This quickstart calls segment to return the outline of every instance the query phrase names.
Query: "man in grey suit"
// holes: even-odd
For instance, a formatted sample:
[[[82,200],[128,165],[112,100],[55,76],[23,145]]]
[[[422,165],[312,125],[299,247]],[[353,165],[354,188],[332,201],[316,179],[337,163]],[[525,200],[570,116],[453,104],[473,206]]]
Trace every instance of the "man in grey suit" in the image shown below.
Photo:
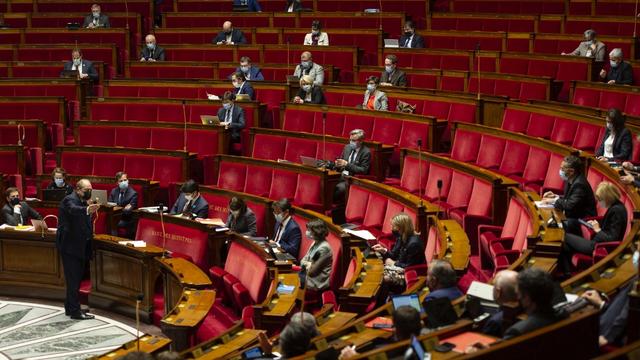
[[[101,7],[97,4],[92,4],[91,9],[92,13],[88,15],[84,18],[83,28],[110,28],[110,24],[108,16],[101,13]]]
[[[346,176],[365,175],[369,173],[371,158],[371,154],[369,149],[364,143],[365,132],[361,129],[355,129],[350,132],[350,143],[346,145],[340,157],[333,162],[329,162],[327,167],[333,170],[341,171],[343,176],[341,180],[336,186],[333,199],[337,202],[344,202],[344,198],[346,193],[347,187]]]
[[[322,66],[313,62],[312,55],[310,52],[306,51],[301,54],[301,63],[298,65],[296,67],[293,75],[299,78],[302,78],[302,76],[307,75],[313,78],[313,84],[316,86],[322,86],[324,79],[324,70]]]
[[[591,29],[589,29],[584,32],[584,41],[580,43],[578,47],[574,51],[570,53],[562,53],[562,55],[568,55],[586,57],[593,58],[597,61],[604,61],[605,56],[606,52],[606,45],[598,40],[596,39],[597,35],[595,31]]]

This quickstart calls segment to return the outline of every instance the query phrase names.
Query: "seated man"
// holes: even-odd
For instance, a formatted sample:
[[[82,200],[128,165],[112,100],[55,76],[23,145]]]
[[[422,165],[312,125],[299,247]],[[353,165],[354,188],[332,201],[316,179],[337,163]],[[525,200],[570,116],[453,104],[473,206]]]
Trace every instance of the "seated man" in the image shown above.
[[[52,182],[46,188],[50,190],[55,189],[64,189],[66,192],[66,196],[72,193],[74,189],[70,184],[66,182],[67,174],[64,169],[60,167],[56,167],[52,172]]]
[[[41,220],[42,218],[40,214],[34,210],[24,201],[20,201],[20,197],[18,189],[14,187],[10,187],[5,191],[6,203],[2,209],[3,221],[5,224],[13,226],[24,225],[30,225],[30,220],[32,219]]]
[[[254,91],[250,83],[251,82],[246,81],[243,72],[237,72],[231,75],[232,83],[234,87],[233,92],[236,95],[241,95],[243,94],[248,96],[250,100],[254,100]]]
[[[235,96],[231,91],[226,91],[222,98],[222,106],[218,111],[217,115],[223,126],[227,129],[231,129],[231,140],[234,144],[240,142],[241,138],[241,131],[245,126],[245,117],[244,110],[239,106],[235,104]]]
[[[154,62],[157,61],[165,61],[165,53],[163,48],[157,46],[156,39],[154,35],[149,34],[145,37],[145,41],[146,45],[141,51],[140,60],[141,62],[148,61]]]
[[[274,232],[273,240],[269,241],[271,245],[276,245],[297,259],[299,254],[299,250],[302,236],[300,227],[292,217],[293,209],[291,203],[285,198],[273,203],[272,208],[276,222]]]
[[[406,78],[406,74],[402,71],[397,68],[397,62],[398,60],[396,56],[392,54],[388,54],[385,59],[385,69],[382,73],[380,79],[380,86],[390,86],[405,87],[407,84]]]
[[[320,334],[315,318],[312,314],[305,312],[299,312],[292,315],[289,324],[287,324],[281,333],[279,338],[280,348],[283,358],[289,358],[305,354],[310,349],[311,341],[312,339]]]
[[[633,83],[633,73],[631,65],[627,62],[623,62],[623,51],[619,48],[615,48],[609,53],[610,65],[610,69],[607,73],[606,69],[602,69],[599,75],[607,84],[632,85]]]
[[[258,1],[259,0],[233,0],[233,5],[236,6],[246,6],[248,12],[262,12],[261,7]]]
[[[116,227],[123,230],[125,237],[130,238],[134,237],[134,229],[135,223],[131,212],[137,208],[138,196],[137,192],[133,188],[129,186],[128,178],[126,173],[121,171],[115,174],[117,185],[117,187],[113,188],[110,193],[108,199],[109,202],[114,203],[118,206],[123,208],[121,217]]]
[[[72,60],[65,63],[62,71],[69,71],[69,70],[78,72],[78,78],[83,79],[89,78],[96,83],[99,79],[99,75],[94,67],[92,62],[87,60],[83,60],[82,53],[80,49],[73,49],[72,52]],[[63,76],[63,73],[60,74]]]
[[[322,46],[329,46],[329,38],[327,33],[321,31],[322,27],[320,21],[314,20],[312,23],[312,31],[306,34],[304,40],[303,45]]]
[[[294,71],[294,76],[301,78],[305,75],[310,76],[313,80],[313,84],[316,86],[321,86],[324,81],[324,70],[322,66],[313,62],[312,55],[310,52],[306,51],[301,54],[301,63],[297,65]]]
[[[87,15],[84,19],[83,28],[110,28],[109,16],[101,14],[101,7],[97,4],[93,4],[91,7],[91,14]]]
[[[404,34],[400,37],[399,42],[399,47],[410,48],[424,48],[425,46],[423,37],[417,34],[415,28],[414,22],[409,20],[405,22],[404,29]]]
[[[482,329],[482,333],[497,337],[502,337],[506,329],[510,327],[515,319],[509,319],[505,314],[507,310],[519,309],[517,293],[516,289],[517,285],[517,272],[510,270],[504,270],[497,273],[494,278],[493,293],[493,299],[499,306],[499,310],[495,313],[487,320]]]
[[[369,173],[371,158],[371,153],[369,149],[364,143],[365,132],[361,129],[355,129],[350,132],[350,142],[344,148],[340,157],[333,162],[327,162],[327,168],[342,172],[341,180],[336,186],[334,193],[334,201],[340,203],[344,203],[347,187],[347,182],[345,176],[366,175]]]
[[[601,42],[596,39],[597,34],[594,30],[589,29],[584,32],[584,41],[580,43],[578,47],[574,51],[570,53],[562,53],[562,55],[568,55],[586,57],[593,58],[597,61],[603,61],[606,53],[606,48],[605,44]]]
[[[181,186],[181,193],[170,212],[171,215],[175,215],[182,214],[182,216],[186,216],[192,219],[197,218],[207,219],[209,214],[209,203],[199,194],[199,187],[198,183],[191,179],[190,179]]]
[[[240,66],[236,68],[235,72],[229,75],[227,79],[230,79],[234,73],[241,72],[245,77],[246,81],[263,81],[264,77],[262,73],[260,68],[252,65],[251,59],[247,56],[240,57]]]
[[[246,44],[247,40],[241,30],[235,29],[230,21],[224,22],[222,31],[218,33],[216,37],[212,41],[213,44],[224,45],[229,45]]]
[[[451,264],[447,260],[432,260],[428,267],[426,284],[429,288],[430,292],[425,299],[426,302],[432,299],[445,298],[445,297],[452,301],[462,296],[462,292],[457,287],[456,273]]]

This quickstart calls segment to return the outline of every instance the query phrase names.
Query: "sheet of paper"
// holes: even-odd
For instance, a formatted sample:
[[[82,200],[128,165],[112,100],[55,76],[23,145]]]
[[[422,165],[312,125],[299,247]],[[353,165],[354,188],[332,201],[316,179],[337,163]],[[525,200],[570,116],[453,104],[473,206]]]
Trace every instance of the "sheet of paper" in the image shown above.
[[[554,204],[552,203],[546,203],[542,201],[535,201],[535,205],[540,209],[552,209],[554,208]]]
[[[473,281],[468,289],[467,294],[468,295],[474,296],[484,300],[490,301],[494,301],[493,296],[493,287],[492,285],[476,281]]]
[[[366,230],[359,230],[343,229],[343,231],[347,233],[363,239],[366,240],[376,240],[376,237],[368,231]]]
[[[223,219],[217,218],[212,218],[208,219],[198,219],[197,221],[204,224],[208,225],[212,225],[224,227],[226,225],[224,221],[221,220]]]
[[[119,241],[118,243],[122,245],[129,246],[137,247],[138,248],[145,247],[147,246],[145,241],[139,240],[134,240],[132,241]]]

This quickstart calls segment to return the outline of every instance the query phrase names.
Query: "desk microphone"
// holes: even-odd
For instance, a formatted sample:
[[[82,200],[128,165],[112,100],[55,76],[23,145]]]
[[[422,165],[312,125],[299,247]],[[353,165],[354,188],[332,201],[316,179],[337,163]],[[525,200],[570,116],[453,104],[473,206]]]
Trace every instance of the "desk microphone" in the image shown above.
[[[422,169],[422,156],[421,151],[422,141],[421,139],[417,139],[418,155],[418,161],[419,171],[418,169],[419,175],[419,190],[420,206],[423,206],[423,201],[422,190],[423,192],[422,185],[422,175],[421,177]]]
[[[18,146],[22,146],[23,145],[22,141],[24,140],[26,135],[26,131],[23,125],[19,123],[17,124],[18,136],[18,140],[17,142]]]
[[[137,350],[139,353],[140,349],[140,306],[141,302],[144,298],[144,294],[138,294],[136,300],[136,340]]]
[[[49,218],[53,218],[56,219],[56,229],[58,226],[58,218],[56,215],[51,214],[47,215],[41,220],[43,223],[43,225],[41,228],[41,235],[44,240],[44,233],[45,227],[44,225],[46,225],[45,220]]]
[[[289,70],[290,72],[290,36],[287,36],[286,42],[287,44],[287,74]],[[287,84],[289,84],[289,78],[287,75]]]
[[[325,169],[326,163],[325,159],[327,158],[326,155],[326,125],[327,109],[329,109],[325,106],[321,106],[322,112],[322,148],[323,170]]]
[[[161,226],[162,234],[162,259],[166,258],[166,236],[164,223],[163,214],[164,208],[163,203],[159,203],[158,212],[159,210]]]
[[[479,41],[476,45],[475,49],[477,60],[477,78],[478,78],[477,82],[478,86],[477,93],[477,100],[480,100],[481,95],[480,84],[480,43]]]
[[[443,185],[443,183],[442,179],[438,179],[437,181],[438,197],[438,201],[442,200],[441,199],[441,193]],[[439,218],[440,207],[438,204],[438,207],[436,211],[436,218]]]
[[[187,152],[187,126],[186,107],[186,100],[184,99],[182,100],[183,120],[184,124],[183,135],[183,151]]]

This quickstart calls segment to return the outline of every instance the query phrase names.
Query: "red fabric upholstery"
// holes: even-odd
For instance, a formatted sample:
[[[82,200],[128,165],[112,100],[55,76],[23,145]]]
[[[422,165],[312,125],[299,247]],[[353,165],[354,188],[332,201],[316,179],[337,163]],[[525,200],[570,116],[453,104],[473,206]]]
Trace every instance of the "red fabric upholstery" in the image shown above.
[[[483,167],[487,169],[497,169],[502,161],[506,141],[502,138],[485,135],[481,139],[480,147],[478,153],[478,158],[476,162],[476,165]]]
[[[480,145],[482,138],[481,134],[457,129],[452,147],[451,158],[457,160],[465,162],[476,162],[478,156]]]

